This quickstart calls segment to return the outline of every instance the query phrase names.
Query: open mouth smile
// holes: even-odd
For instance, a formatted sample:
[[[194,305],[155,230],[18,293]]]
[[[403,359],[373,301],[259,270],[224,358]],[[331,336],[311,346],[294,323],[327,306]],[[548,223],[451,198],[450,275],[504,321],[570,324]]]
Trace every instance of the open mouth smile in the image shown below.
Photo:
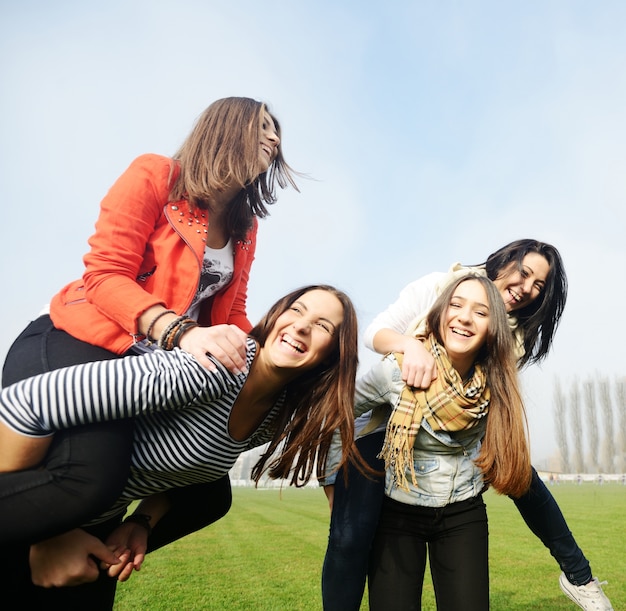
[[[474,335],[469,330],[456,327],[451,327],[451,332],[457,335],[460,335],[464,337],[471,337]]]
[[[522,296],[518,293],[509,288],[508,291],[512,298],[516,303],[520,303],[522,299]]]
[[[303,343],[296,340],[287,334],[283,334],[280,339],[281,343],[286,344],[298,353],[303,353],[306,351],[306,347]]]

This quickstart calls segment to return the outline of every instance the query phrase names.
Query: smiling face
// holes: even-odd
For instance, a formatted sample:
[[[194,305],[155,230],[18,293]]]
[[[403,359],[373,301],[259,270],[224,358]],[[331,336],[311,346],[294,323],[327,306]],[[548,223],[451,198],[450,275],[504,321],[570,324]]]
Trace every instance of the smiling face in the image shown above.
[[[260,172],[266,172],[278,154],[278,146],[280,142],[276,126],[272,118],[268,112],[264,110],[259,132],[259,141],[260,149],[259,154]]]
[[[441,319],[441,339],[452,364],[462,377],[468,373],[480,351],[487,339],[490,312],[488,296],[484,288],[478,280],[466,280],[457,286]]]
[[[337,345],[337,334],[344,317],[343,307],[338,298],[328,291],[315,289],[303,294],[284,312],[279,316],[265,343],[265,350],[270,361],[275,367],[296,370],[307,370],[312,369],[324,361]]]
[[[533,302],[541,293],[545,286],[550,269],[547,259],[539,253],[531,252],[525,255],[522,261],[521,269],[518,268],[518,264],[514,261],[510,263],[499,272],[494,282],[504,302],[507,313],[523,308]]]

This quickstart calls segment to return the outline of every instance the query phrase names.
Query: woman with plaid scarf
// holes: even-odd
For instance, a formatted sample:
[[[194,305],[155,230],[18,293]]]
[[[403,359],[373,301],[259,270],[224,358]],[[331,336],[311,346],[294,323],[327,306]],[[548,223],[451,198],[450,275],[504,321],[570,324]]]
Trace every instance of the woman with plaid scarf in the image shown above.
[[[385,462],[385,493],[379,522],[370,557],[369,597],[371,610],[420,608],[426,558],[429,557],[438,608],[483,611],[489,607],[488,550],[487,515],[481,492],[490,484],[500,493],[519,496],[527,491],[531,480],[530,456],[525,433],[525,414],[518,386],[513,337],[509,330],[506,313],[496,287],[484,276],[470,275],[459,278],[445,288],[429,313],[420,339],[437,362],[437,376],[425,391],[405,384],[401,377],[402,355],[392,353],[365,375],[360,383],[356,409],[362,412],[383,404],[393,406],[380,456]]]

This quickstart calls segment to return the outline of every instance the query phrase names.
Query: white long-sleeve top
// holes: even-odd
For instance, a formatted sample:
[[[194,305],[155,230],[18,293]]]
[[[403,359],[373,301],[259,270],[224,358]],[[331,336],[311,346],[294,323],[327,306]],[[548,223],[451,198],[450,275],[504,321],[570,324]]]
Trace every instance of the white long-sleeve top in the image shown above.
[[[486,276],[485,267],[475,267],[463,266],[459,263],[454,263],[447,272],[432,272],[406,285],[401,291],[397,299],[373,319],[366,329],[364,335],[364,342],[367,347],[375,351],[373,343],[374,337],[381,329],[390,329],[401,334],[423,334],[425,330],[425,321],[429,311],[445,287],[455,279],[472,273]],[[388,416],[393,405],[376,405],[377,412],[369,411],[363,408],[363,389],[367,386],[361,377],[357,382],[355,401],[355,433],[357,438],[362,435],[380,431],[385,429]],[[329,485],[334,483],[336,476],[335,470],[341,459],[341,441],[339,435],[335,433],[328,456],[323,484]],[[517,357],[523,356],[523,337],[516,320],[513,316],[509,316],[509,323],[516,340]]]
[[[406,334],[422,327],[427,314],[445,286],[457,277],[471,273],[485,275],[485,268],[467,267],[454,263],[448,272],[434,272],[426,275],[406,285],[401,291],[397,299],[382,312],[376,316],[366,329],[364,335],[364,343],[370,350],[375,350],[373,343],[374,336],[382,329],[390,329],[402,334]]]

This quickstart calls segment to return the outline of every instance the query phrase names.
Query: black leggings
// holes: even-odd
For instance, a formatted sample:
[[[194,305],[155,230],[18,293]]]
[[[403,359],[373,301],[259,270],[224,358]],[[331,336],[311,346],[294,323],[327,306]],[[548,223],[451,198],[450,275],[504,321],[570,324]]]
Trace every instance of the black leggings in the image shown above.
[[[106,510],[119,498],[128,477],[132,447],[133,420],[120,420],[112,422],[80,426],[56,434],[42,469],[0,475],[0,543],[17,542],[30,543],[57,535],[88,521]],[[13,343],[6,358],[2,374],[3,387],[31,376],[67,366],[83,363],[118,358],[117,354],[81,341],[53,326],[49,316],[41,316],[27,327]]]
[[[46,589],[32,586],[28,562],[28,549],[30,544],[65,532],[89,521],[107,509],[117,500],[127,481],[133,440],[133,420],[121,420],[82,426],[56,433],[42,468],[0,475],[0,540],[3,558],[0,562],[0,588],[15,591],[22,607],[33,608],[53,602],[70,609],[111,609],[116,582],[103,575],[97,583],[72,588]],[[3,368],[2,379],[3,386],[40,373],[66,366],[88,362],[118,358],[117,354],[81,341],[53,326],[49,316],[42,316],[30,324],[16,340],[10,349]],[[232,499],[229,479],[226,475],[219,480],[169,491],[171,510],[157,524],[150,538],[148,551],[152,551],[218,520],[228,512]],[[120,523],[118,519],[86,530],[104,539]]]
[[[44,609],[61,608],[67,611],[110,611],[113,607],[117,583],[116,579],[108,577],[105,571],[101,571],[97,580],[80,586],[57,588],[46,588],[35,586],[31,580],[28,556],[29,546],[19,545],[2,545],[2,554],[0,558],[0,586],[5,601],[19,601],[19,609]],[[173,507],[156,525],[148,541],[148,553],[222,518],[230,509],[232,497],[229,479],[227,475],[214,482],[177,489],[168,493]],[[121,521],[120,516],[105,523],[85,528],[87,532],[104,540]],[[187,511],[199,503],[203,511]]]

